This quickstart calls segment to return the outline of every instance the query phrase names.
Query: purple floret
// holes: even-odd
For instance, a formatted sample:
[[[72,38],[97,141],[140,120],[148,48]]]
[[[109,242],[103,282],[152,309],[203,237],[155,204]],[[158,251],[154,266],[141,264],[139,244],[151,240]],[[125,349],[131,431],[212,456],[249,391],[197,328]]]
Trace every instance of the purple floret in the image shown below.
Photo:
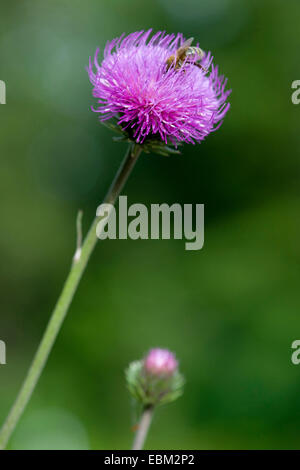
[[[185,41],[181,33],[168,35],[162,32],[158,32],[150,38],[151,30],[132,33],[126,37],[122,36],[107,43],[101,65],[98,62],[99,48],[96,52],[93,64],[91,58],[88,70],[94,97],[98,99],[98,107],[92,110],[98,113],[101,121],[117,117],[119,125],[131,135],[133,140],[142,144],[147,137],[157,138],[176,145],[180,142],[192,143],[200,142],[211,132],[219,128],[230,104],[226,101],[231,90],[225,90],[227,80],[218,74],[218,67],[213,65],[211,54],[207,53],[201,63],[206,70],[200,68],[191,63],[186,63],[180,68],[171,67],[167,70],[166,61]]]
[[[155,375],[171,375],[177,370],[178,364],[174,354],[168,350],[159,348],[155,348],[150,350],[148,354],[144,360],[144,370],[148,373]]]

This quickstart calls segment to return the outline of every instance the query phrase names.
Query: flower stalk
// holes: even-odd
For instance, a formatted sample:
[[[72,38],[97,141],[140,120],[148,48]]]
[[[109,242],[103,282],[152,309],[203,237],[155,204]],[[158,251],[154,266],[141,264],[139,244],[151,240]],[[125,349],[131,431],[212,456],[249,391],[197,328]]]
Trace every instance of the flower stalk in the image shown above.
[[[37,384],[67,313],[89,259],[95,247],[98,239],[95,231],[99,220],[96,216],[91,226],[81,247],[77,246],[76,255],[73,259],[74,260],[60,296],[53,311],[49,322],[35,356],[15,402],[0,432],[0,450],[5,449],[10,438],[30,399]],[[123,188],[142,150],[141,146],[130,143],[125,157],[113,182],[110,187],[104,200],[104,203],[114,204]]]
[[[149,406],[144,408],[144,410],[142,414],[134,440],[132,448],[132,450],[142,450],[152,421],[153,416],[154,408],[153,406]]]

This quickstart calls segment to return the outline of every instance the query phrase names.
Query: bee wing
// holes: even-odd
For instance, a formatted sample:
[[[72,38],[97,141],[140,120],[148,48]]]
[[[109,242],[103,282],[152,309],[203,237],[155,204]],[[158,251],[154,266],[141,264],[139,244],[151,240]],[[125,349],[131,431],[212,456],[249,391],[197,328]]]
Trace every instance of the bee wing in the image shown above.
[[[190,47],[194,39],[192,36],[191,38],[187,39],[182,45],[180,48],[181,50],[181,48],[185,48]]]
[[[194,39],[193,37],[192,37],[188,39],[180,46],[181,47],[177,49],[176,53],[177,57],[180,57],[185,51],[188,47],[190,47]]]

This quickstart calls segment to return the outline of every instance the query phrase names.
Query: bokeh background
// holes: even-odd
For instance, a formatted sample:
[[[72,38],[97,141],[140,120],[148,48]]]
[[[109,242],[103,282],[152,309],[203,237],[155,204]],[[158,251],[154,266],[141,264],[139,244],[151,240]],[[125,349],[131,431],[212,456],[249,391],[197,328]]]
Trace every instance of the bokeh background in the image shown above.
[[[147,0],[43,0],[1,2],[0,29],[0,78],[7,84],[7,105],[0,105],[0,134],[1,156],[0,189],[1,198],[0,265],[1,292],[0,337],[7,345],[7,365],[0,367],[0,422],[4,420],[25,375],[66,276],[75,247],[75,219],[79,207],[84,211],[84,226],[86,230],[123,156],[124,144],[112,143],[112,134],[98,123],[97,116],[90,111],[93,100],[85,67],[96,48],[124,32],[151,28],[196,37],[203,49],[210,50],[229,80],[232,107],[221,129],[199,146],[185,146],[183,155],[170,158],[144,154],[125,189],[130,203],[205,203],[205,247],[200,252],[185,251],[183,241],[100,241],[86,272],[40,382],[9,446],[15,449],[128,449],[132,443],[134,418],[124,379],[124,367],[154,346],[167,347],[176,352],[187,381],[184,397],[163,409],[156,414],[146,448],[167,449],[298,449],[300,444],[300,368],[291,363],[291,342],[300,337],[299,264],[300,260],[299,177],[299,127],[300,107],[291,103],[291,82],[300,78],[299,55],[299,26],[300,4],[298,0]]]

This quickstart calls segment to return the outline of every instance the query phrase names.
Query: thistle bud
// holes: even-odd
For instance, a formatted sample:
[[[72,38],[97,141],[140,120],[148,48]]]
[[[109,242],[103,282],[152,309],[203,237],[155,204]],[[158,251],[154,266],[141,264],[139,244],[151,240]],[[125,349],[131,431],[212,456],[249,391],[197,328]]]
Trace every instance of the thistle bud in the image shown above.
[[[149,351],[145,358],[131,363],[126,371],[127,384],[130,392],[137,401],[145,407],[154,406],[171,402],[177,399],[183,393],[184,377],[179,373],[178,366],[178,362],[173,353],[168,350],[156,348]]]
[[[178,363],[173,353],[166,349],[155,348],[155,349],[150,350],[148,354],[144,360],[144,369],[147,374],[151,374],[155,376],[169,376],[173,374],[177,369]]]

